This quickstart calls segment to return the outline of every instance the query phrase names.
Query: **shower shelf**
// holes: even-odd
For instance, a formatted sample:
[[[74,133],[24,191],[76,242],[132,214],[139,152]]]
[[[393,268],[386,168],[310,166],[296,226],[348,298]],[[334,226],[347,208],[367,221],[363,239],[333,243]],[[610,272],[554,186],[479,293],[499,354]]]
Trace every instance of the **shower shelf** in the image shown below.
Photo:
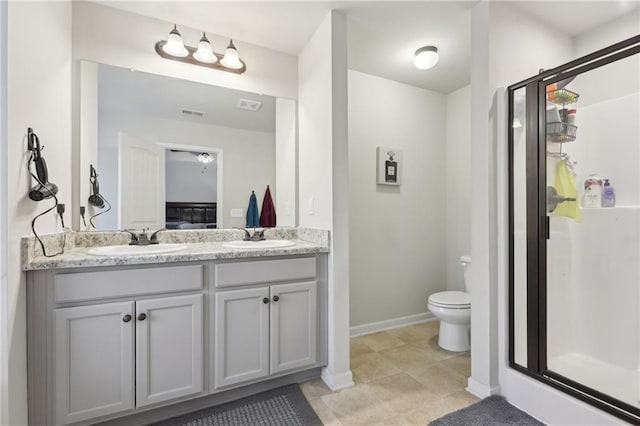
[[[558,143],[573,142],[576,138],[577,130],[577,126],[570,124],[562,122],[555,122],[551,123],[547,123],[546,128],[546,136],[548,141]]]
[[[559,89],[547,91],[547,101],[559,105],[566,105],[576,103],[580,95],[570,90],[562,88],[564,89]]]

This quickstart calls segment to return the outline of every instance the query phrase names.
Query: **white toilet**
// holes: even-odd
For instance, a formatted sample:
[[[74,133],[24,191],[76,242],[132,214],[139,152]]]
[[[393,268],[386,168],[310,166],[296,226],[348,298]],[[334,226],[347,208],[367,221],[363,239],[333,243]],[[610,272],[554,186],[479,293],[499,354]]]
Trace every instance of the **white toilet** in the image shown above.
[[[460,258],[461,265],[464,269],[464,284],[467,292],[457,291],[445,291],[432,294],[428,299],[428,308],[440,321],[439,338],[438,343],[440,347],[447,350],[457,352],[466,351],[470,351],[470,327],[471,297],[469,293],[469,266],[471,263],[471,256],[466,255]]]

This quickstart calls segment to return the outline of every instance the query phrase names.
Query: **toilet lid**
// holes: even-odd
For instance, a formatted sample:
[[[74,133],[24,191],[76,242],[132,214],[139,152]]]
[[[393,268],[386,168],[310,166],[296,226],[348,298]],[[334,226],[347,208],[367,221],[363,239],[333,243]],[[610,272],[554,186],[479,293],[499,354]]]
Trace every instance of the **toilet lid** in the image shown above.
[[[445,291],[433,294],[429,297],[429,301],[434,304],[447,306],[466,307],[471,305],[471,298],[469,294],[464,292],[458,291]]]

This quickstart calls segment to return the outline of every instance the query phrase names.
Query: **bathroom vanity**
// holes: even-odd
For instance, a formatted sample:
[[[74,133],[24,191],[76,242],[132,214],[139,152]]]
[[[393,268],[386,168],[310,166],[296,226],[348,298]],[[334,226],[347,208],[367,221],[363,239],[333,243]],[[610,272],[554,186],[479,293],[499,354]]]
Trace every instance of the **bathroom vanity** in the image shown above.
[[[148,256],[100,257],[88,255],[85,248],[75,249],[56,260],[37,259],[27,265],[29,408],[29,424],[84,424],[105,421],[122,424],[141,424],[195,410],[282,385],[318,376],[320,367],[326,364],[326,295],[327,247],[299,240],[295,246],[281,249],[228,249],[219,242],[189,244],[186,251]]]

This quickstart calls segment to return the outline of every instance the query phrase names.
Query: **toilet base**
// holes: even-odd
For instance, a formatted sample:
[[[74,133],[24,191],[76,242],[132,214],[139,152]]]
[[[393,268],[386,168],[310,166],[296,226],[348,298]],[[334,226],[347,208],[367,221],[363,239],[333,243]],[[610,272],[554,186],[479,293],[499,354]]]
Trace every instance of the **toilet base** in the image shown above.
[[[440,347],[446,350],[454,352],[470,351],[470,343],[469,326],[464,324],[455,324],[442,321],[440,323],[438,343]]]

